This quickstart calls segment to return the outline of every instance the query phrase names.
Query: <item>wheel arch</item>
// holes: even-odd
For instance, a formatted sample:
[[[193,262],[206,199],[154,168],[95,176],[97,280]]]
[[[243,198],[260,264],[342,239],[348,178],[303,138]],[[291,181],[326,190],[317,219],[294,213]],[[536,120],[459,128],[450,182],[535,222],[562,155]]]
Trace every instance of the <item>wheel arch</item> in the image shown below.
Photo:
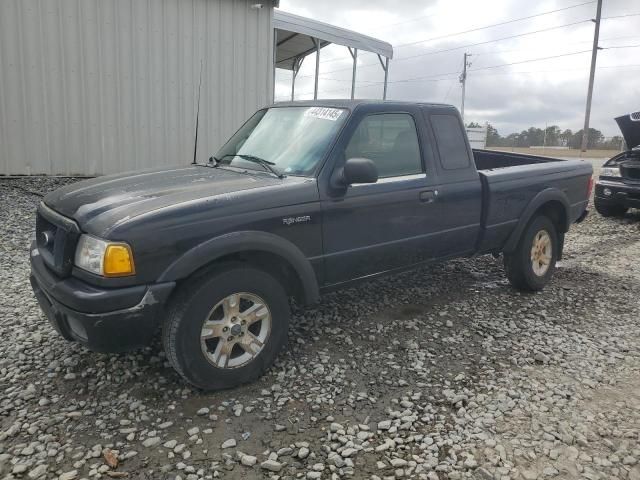
[[[157,281],[179,281],[188,278],[198,271],[211,266],[219,262],[243,262],[265,270],[278,278],[289,294],[305,305],[317,303],[319,299],[319,288],[313,267],[300,249],[286,239],[267,232],[251,231],[243,231],[226,234],[209,240],[189,250],[172,263],[161,275]]]
[[[564,235],[569,229],[570,225],[570,205],[566,194],[560,190],[553,188],[548,188],[538,193],[529,203],[521,215],[517,225],[508,238],[503,248],[504,253],[510,253],[515,250],[519,240],[532,218],[538,214],[542,213],[549,217],[556,227],[559,238],[560,248],[560,257],[562,251]]]

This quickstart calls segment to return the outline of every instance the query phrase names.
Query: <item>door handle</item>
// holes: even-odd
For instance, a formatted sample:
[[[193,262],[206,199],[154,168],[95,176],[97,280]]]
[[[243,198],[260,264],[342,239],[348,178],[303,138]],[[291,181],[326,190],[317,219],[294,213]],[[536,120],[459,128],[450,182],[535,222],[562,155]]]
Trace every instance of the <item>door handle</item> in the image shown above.
[[[438,195],[438,191],[436,190],[426,190],[428,191],[423,191],[419,193],[419,198],[422,203],[432,203],[436,200]]]

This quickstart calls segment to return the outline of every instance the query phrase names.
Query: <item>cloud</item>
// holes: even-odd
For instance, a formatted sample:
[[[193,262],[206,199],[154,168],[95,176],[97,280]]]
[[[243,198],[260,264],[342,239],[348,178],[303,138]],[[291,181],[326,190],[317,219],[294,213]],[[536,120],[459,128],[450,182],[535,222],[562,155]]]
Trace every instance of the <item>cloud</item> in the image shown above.
[[[458,78],[465,51],[473,54],[468,76],[465,115],[467,121],[490,122],[504,134],[546,124],[578,130],[583,126],[593,32],[594,3],[516,22],[454,36],[450,34],[576,5],[582,1],[550,0],[524,3],[520,0],[494,0],[488,3],[469,0],[357,0],[341,1],[281,0],[281,9],[354,30],[386,41],[394,45],[394,59],[390,64],[388,99],[443,102],[460,106],[461,90]],[[590,125],[608,136],[619,134],[613,117],[640,109],[640,63],[637,59],[640,48],[603,50],[599,51]],[[351,58],[345,47],[333,45],[322,50],[319,87],[319,98],[349,97],[351,84]],[[602,47],[640,44],[640,16],[603,20],[600,35]],[[383,74],[374,55],[360,52],[356,96],[362,98],[381,98]],[[310,55],[302,66],[296,85],[296,98],[312,98],[315,57]],[[640,12],[634,8],[635,0],[619,0],[603,6],[603,17]],[[277,71],[276,98],[289,98],[291,89],[291,72]],[[477,46],[460,48],[467,45],[544,29],[552,30]],[[581,51],[586,53],[524,63],[519,62]],[[565,28],[554,27],[579,21],[583,23]],[[456,49],[448,52],[429,54],[437,50]],[[510,62],[515,65],[497,67]]]

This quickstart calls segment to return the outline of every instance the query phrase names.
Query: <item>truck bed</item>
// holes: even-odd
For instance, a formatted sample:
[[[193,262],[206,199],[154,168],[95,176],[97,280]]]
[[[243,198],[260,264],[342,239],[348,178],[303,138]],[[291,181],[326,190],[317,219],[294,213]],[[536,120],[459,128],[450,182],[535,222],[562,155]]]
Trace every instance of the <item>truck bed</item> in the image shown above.
[[[546,157],[508,152],[477,149],[473,149],[473,155],[477,170],[489,170],[508,167],[526,165],[538,164],[554,162],[561,162],[565,160]]]
[[[537,194],[547,189],[557,189],[565,193],[569,211],[569,223],[573,223],[586,208],[588,179],[592,171],[589,163],[579,160],[566,160],[522,154],[473,149],[474,159],[482,185],[483,209],[481,222],[482,232],[477,247],[478,252],[484,253],[501,250],[510,235],[516,226],[525,209]]]

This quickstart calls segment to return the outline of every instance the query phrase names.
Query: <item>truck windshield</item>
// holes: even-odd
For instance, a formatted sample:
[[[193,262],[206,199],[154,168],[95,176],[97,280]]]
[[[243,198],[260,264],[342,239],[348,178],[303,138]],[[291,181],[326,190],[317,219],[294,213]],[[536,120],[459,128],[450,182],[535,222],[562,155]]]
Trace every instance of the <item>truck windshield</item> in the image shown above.
[[[248,120],[214,156],[219,165],[228,165],[242,168],[275,172],[286,175],[308,175],[312,173],[325,153],[332,139],[343,123],[347,116],[344,109],[325,107],[297,107],[275,107],[259,111]]]

